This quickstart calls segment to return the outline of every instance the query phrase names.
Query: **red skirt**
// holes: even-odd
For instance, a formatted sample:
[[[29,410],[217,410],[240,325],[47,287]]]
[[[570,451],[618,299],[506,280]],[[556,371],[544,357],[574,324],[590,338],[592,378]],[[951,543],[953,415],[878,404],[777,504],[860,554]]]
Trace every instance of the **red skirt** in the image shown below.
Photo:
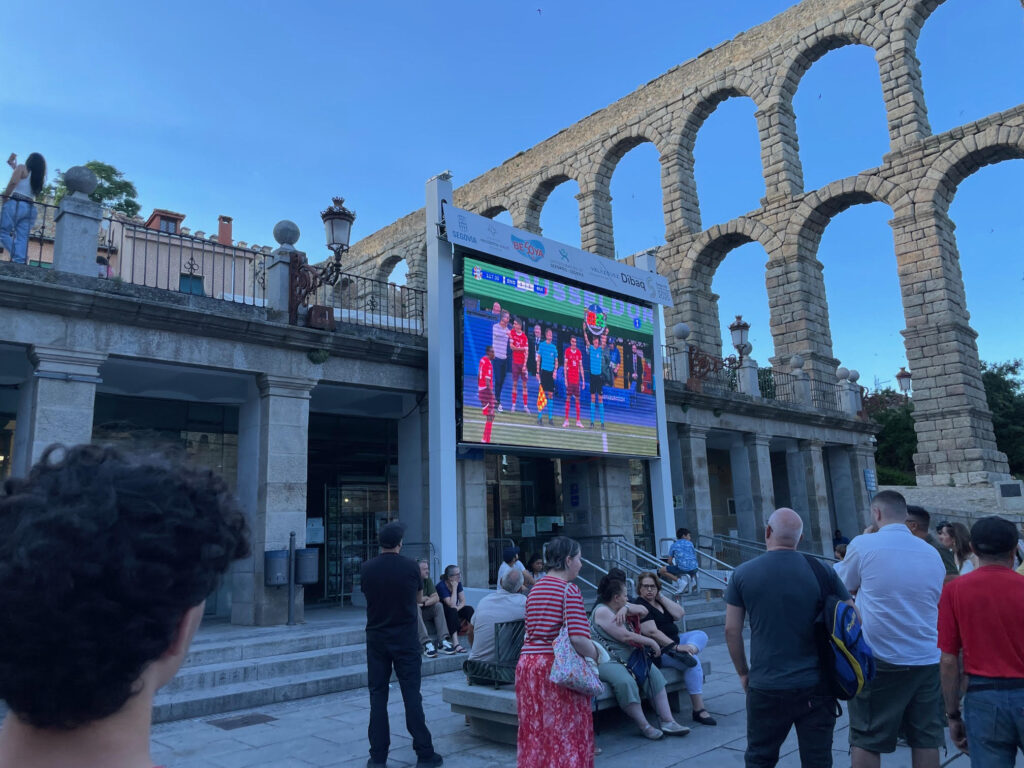
[[[594,732],[590,697],[551,683],[549,677],[553,655],[525,654],[520,656],[515,673],[515,686],[519,724],[517,748],[517,768],[594,768]]]

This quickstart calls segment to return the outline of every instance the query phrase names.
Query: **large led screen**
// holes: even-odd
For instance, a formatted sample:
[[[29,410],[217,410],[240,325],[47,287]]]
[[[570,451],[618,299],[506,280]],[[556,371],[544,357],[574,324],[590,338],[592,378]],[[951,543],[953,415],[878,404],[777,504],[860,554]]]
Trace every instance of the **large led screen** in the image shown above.
[[[653,392],[653,308],[559,282],[546,277],[465,257],[464,261],[462,442],[601,454],[657,456],[656,401]]]

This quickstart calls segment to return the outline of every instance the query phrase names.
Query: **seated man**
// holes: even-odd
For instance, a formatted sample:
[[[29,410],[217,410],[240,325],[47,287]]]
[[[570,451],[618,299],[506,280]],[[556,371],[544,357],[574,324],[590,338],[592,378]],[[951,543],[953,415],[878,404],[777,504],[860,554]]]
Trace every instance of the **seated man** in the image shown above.
[[[246,520],[224,480],[209,470],[189,467],[162,456],[130,456],[113,447],[84,445],[66,449],[52,445],[24,480],[8,480],[0,500],[0,613],[5,618],[0,638],[0,696],[11,708],[0,731],[0,768],[32,766],[151,766],[149,731],[154,694],[179,670],[202,618],[205,599],[232,562],[250,554]]]
[[[469,659],[473,661],[489,662],[495,660],[495,636],[494,625],[500,623],[525,619],[526,596],[520,593],[523,583],[523,574],[520,570],[509,569],[495,591],[485,596],[478,605],[473,618],[474,640]]]
[[[425,658],[436,658],[438,654],[436,647],[430,638],[425,621],[431,622],[435,630],[438,643],[446,653],[454,653],[453,646],[449,637],[443,609],[440,598],[430,577],[429,563],[421,558],[418,562],[423,583],[422,590],[423,598],[419,606],[421,610],[417,613],[419,641]]]
[[[503,562],[499,567],[497,576],[497,580],[500,585],[504,575],[513,569],[520,571],[523,575],[523,585],[521,589],[523,593],[527,592],[534,582],[534,578],[527,570],[525,566],[519,558],[520,548],[513,546],[504,548],[503,553]]]

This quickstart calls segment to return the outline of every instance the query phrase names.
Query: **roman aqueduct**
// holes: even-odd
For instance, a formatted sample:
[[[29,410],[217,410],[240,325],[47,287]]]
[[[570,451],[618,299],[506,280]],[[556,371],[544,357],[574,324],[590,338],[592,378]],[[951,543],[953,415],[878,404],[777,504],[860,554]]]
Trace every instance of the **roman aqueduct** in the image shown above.
[[[961,181],[985,165],[1024,156],[1024,104],[936,135],[930,131],[916,47],[922,27],[942,0],[806,0],[769,21],[678,66],[607,107],[587,117],[455,190],[455,204],[489,217],[508,210],[516,227],[540,233],[540,213],[552,189],[568,179],[577,181],[582,248],[611,258],[615,252],[610,189],[611,174],[624,154],[645,141],[656,146],[660,162],[666,242],[657,252],[659,272],[671,278],[676,306],[668,322],[686,321],[692,329],[691,341],[710,351],[720,351],[719,312],[710,284],[716,268],[731,250],[748,242],[760,242],[768,255],[766,274],[774,349],[773,365],[785,370],[791,355],[802,354],[812,374],[834,379],[837,362],[833,355],[822,268],[815,252],[831,218],[853,205],[878,201],[889,205],[906,327],[902,332],[914,381],[915,420],[919,447],[914,459],[919,485],[985,485],[1009,476],[1006,458],[996,447],[981,378],[975,331],[970,326],[953,225],[946,213]],[[828,51],[847,45],[864,45],[874,49],[887,113],[889,149],[877,166],[811,191],[804,189],[793,100],[803,74]],[[694,175],[694,145],[702,124],[721,102],[739,95],[755,101],[765,192],[760,208],[725,223],[703,228]],[[384,279],[400,258],[408,262],[410,286],[421,287],[425,276],[424,211],[419,209],[359,242],[350,253],[355,271]]]

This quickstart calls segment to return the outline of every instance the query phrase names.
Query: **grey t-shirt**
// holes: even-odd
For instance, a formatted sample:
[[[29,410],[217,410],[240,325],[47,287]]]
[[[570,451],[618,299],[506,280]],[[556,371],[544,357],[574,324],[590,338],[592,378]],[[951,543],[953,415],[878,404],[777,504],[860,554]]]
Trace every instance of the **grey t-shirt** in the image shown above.
[[[814,626],[819,611],[820,589],[814,571],[801,552],[790,550],[772,550],[738,567],[733,574],[726,592],[726,603],[745,609],[751,628],[751,652],[749,682],[751,688],[766,690],[781,690],[813,687],[820,682],[820,671]],[[826,568],[834,591],[841,600],[851,599],[849,593],[832,568]]]

